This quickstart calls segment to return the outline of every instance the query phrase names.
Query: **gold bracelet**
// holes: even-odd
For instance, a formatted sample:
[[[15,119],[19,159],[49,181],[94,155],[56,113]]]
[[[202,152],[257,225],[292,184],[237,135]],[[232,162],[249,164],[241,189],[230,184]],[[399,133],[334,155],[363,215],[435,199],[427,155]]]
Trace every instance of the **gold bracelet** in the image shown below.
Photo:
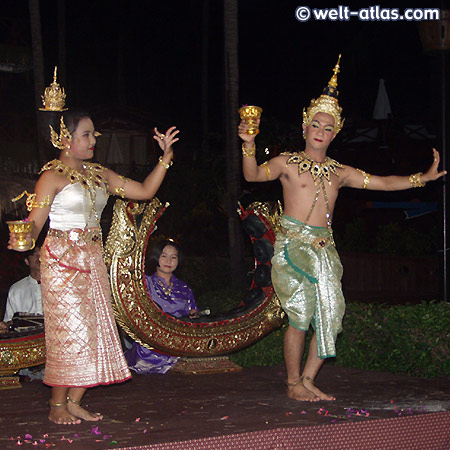
[[[266,176],[267,180],[265,181],[269,181],[271,174],[270,168],[268,166],[268,161],[267,161],[262,164],[261,163],[261,167],[263,167],[264,168],[266,172]]]
[[[369,183],[371,175],[360,169],[355,169],[358,171],[362,174],[364,178],[363,183],[362,189],[366,189]]]
[[[413,174],[409,176],[409,181],[411,185],[412,188],[424,187],[426,184],[421,181],[421,176],[424,173],[420,172],[419,173]]]
[[[256,151],[256,147],[249,148],[245,147],[245,142],[243,142],[242,145],[242,153],[243,157],[250,158],[251,158],[255,157]]]
[[[161,155],[159,158],[159,164],[160,164],[167,170],[173,165],[173,161],[171,160],[168,164],[163,161],[163,157]]]

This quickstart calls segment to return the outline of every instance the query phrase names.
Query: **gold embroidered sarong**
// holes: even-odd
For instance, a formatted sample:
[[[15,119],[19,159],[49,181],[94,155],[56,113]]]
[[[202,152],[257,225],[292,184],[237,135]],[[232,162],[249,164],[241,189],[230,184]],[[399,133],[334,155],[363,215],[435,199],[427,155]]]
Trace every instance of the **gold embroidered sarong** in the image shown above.
[[[41,272],[46,344],[46,365],[44,383],[53,386],[72,386],[87,387],[124,381],[131,377],[122,351],[112,310],[110,288],[106,268],[103,260],[100,234],[99,229],[75,229],[64,231],[50,229],[41,251]]]
[[[288,316],[290,325],[306,332],[311,324],[316,332],[319,358],[323,359],[336,356],[335,345],[337,335],[342,329],[342,320],[345,310],[345,302],[342,292],[341,281],[343,270],[338,254],[330,239],[330,233],[327,228],[310,226],[288,216],[282,216],[280,230],[277,234],[274,255],[272,259],[272,284],[284,310]]]

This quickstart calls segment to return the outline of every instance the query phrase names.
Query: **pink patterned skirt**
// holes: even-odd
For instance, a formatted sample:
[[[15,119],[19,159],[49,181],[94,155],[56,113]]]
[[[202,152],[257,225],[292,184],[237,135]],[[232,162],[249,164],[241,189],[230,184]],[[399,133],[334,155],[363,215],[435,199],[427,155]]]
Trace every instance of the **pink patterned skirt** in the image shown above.
[[[45,326],[46,360],[45,374],[43,382],[51,386],[68,386],[85,387],[122,382],[131,377],[120,343],[112,309],[110,288],[106,268],[103,260],[100,233],[98,229],[76,229],[65,231],[50,229],[41,251],[41,279]]]

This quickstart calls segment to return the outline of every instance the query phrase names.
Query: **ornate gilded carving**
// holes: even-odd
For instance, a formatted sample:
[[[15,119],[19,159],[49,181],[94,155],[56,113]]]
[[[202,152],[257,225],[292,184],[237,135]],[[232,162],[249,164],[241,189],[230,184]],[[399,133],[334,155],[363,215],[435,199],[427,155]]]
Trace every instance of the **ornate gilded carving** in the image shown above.
[[[112,224],[105,247],[105,255],[110,274],[114,310],[119,324],[133,339],[148,348],[154,348],[172,354],[183,356],[212,356],[224,354],[246,347],[283,323],[284,316],[272,286],[265,288],[266,297],[260,304],[240,317],[215,322],[193,323],[180,320],[162,311],[150,298],[144,282],[144,257],[148,239],[155,226],[156,222],[167,206],[155,198],[148,204],[141,204],[117,200],[115,204]],[[262,215],[271,227],[276,225],[277,219],[267,205],[259,204],[258,214]]]
[[[16,339],[10,339],[0,340],[0,376],[15,374],[19,369],[39,365],[45,363],[45,340],[43,332],[37,335],[27,336],[26,338]]]

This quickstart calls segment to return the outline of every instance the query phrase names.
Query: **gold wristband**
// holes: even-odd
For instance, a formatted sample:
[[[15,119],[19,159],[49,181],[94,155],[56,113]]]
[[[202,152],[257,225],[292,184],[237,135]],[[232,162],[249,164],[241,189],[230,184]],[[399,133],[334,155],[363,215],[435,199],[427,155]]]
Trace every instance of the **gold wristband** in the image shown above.
[[[164,162],[162,156],[160,156],[159,159],[159,164],[160,164],[167,170],[173,165],[173,161],[171,160],[168,164]]]
[[[265,169],[266,173],[266,181],[269,181],[271,174],[270,168],[268,166],[268,161],[267,161],[262,164],[261,163],[261,167],[263,167]]]
[[[370,181],[371,174],[369,174],[364,171],[360,169],[355,169],[357,170],[362,174],[364,178],[363,183],[362,189],[366,189]]]
[[[245,147],[245,142],[243,142],[242,145],[242,153],[243,157],[250,158],[251,158],[255,157],[256,151],[256,147],[249,148]]]
[[[419,173],[413,174],[409,176],[409,181],[411,185],[411,187],[416,188],[420,187],[424,187],[426,184],[421,181],[421,176],[424,173],[420,172]]]

